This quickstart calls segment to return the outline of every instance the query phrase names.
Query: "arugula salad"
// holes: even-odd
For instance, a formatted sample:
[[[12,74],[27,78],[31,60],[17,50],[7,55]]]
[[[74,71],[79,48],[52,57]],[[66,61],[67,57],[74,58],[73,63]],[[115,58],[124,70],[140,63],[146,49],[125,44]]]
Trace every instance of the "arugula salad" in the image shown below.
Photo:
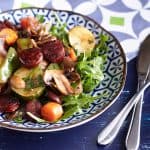
[[[101,34],[97,43],[93,33],[89,30],[82,26],[76,26],[68,30],[66,24],[62,23],[57,15],[55,14],[57,25],[50,22],[45,22],[44,16],[37,15],[36,17],[29,16],[20,19],[20,23],[16,25],[7,20],[3,21],[0,21],[0,112],[3,113],[6,119],[13,120],[20,123],[26,120],[37,122],[55,122],[59,120],[68,118],[78,112],[82,112],[82,109],[87,108],[95,100],[100,98],[102,96],[93,96],[90,94],[100,83],[104,79],[103,68],[106,56],[108,36]]]

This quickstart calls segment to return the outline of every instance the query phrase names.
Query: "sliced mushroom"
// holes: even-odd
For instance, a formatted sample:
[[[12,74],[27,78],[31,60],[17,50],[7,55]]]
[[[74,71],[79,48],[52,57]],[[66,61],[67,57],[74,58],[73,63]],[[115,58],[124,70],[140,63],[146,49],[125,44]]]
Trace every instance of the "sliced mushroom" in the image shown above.
[[[80,81],[81,80],[80,76],[77,72],[73,71],[74,72],[65,72],[66,77],[68,78],[71,83],[76,83]]]
[[[70,72],[74,71],[74,70],[76,63],[73,61],[72,61],[70,57],[64,57],[63,62],[62,61],[61,65],[63,69],[64,70],[66,71],[64,72]]]
[[[76,87],[74,89],[74,94],[79,94],[83,92],[83,89],[81,81],[80,81]]]
[[[0,54],[4,56],[5,56],[7,52],[6,53],[5,44],[5,38],[0,38]]]
[[[55,81],[57,89],[63,94],[65,95],[72,94],[74,93],[72,92],[74,92],[72,87],[71,86],[70,82],[69,81],[64,74],[63,70],[46,70],[44,76],[44,82],[48,85],[52,84],[51,83],[52,78],[54,81]]]
[[[46,70],[44,74],[44,75],[43,79],[46,85],[50,85],[53,78],[53,76],[50,71],[51,70]]]
[[[56,84],[57,88],[62,94],[67,95],[69,94],[64,84],[61,79],[57,76],[54,76],[54,80]]]
[[[66,76],[62,74],[63,75],[60,75],[61,80],[65,86],[65,87],[68,92],[68,93],[72,94],[73,93],[73,89],[69,81],[66,77]]]

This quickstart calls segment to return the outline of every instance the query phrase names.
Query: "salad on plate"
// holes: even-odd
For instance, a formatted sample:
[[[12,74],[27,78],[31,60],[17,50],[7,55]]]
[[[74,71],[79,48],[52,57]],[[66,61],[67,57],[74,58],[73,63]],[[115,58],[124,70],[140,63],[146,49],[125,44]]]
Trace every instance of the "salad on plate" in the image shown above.
[[[40,122],[55,122],[59,120],[67,118],[73,115],[77,112],[81,112],[83,108],[88,108],[93,101],[101,97],[101,95],[97,96],[92,96],[91,93],[100,83],[104,79],[103,68],[106,57],[105,53],[107,50],[107,44],[108,36],[100,34],[98,42],[97,42],[92,32],[84,27],[80,26],[76,26],[68,30],[67,25],[62,23],[56,14],[57,24],[54,24],[50,22],[45,22],[44,17],[39,15],[35,17],[28,16],[20,19],[20,23],[16,25],[8,21],[9,20],[0,21],[0,112],[4,114],[5,118],[11,120],[18,122],[22,122],[25,120]]]

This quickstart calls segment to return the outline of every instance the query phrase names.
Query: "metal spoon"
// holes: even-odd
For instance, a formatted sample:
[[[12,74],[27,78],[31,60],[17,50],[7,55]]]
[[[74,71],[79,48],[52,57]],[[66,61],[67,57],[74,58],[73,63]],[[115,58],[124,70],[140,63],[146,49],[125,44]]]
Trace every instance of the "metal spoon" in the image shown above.
[[[140,92],[142,95],[138,96],[137,97],[138,93],[136,93],[133,97],[126,105],[119,114],[115,117],[111,123],[107,125],[99,135],[98,138],[98,143],[102,145],[105,145],[110,143],[113,141],[127,116],[131,110],[132,108],[141,98],[142,97],[144,91],[142,92]],[[144,41],[141,45],[140,50],[139,57],[137,65],[138,66],[137,68],[139,76],[139,89],[143,86],[147,77],[149,73],[150,56],[150,52],[147,47],[150,47],[150,41],[149,43],[150,38],[150,34]],[[131,147],[133,140],[131,139],[135,138],[133,139],[137,138],[138,139],[134,140],[134,145],[138,145],[139,137],[133,137],[133,132],[129,132],[127,138],[127,140],[129,136],[130,138],[130,143],[128,139],[126,142],[126,146],[127,145],[129,144]],[[139,124],[140,121],[137,122],[139,123],[136,123],[138,126],[136,126],[137,130],[139,130],[139,126],[140,128]],[[140,116],[138,116],[138,119],[140,119]],[[140,135],[138,134],[137,134],[138,136]],[[131,125],[130,128],[131,130]],[[148,82],[150,81],[146,81]],[[146,83],[148,84],[150,83]],[[138,97],[138,99],[136,98]],[[133,119],[132,120],[133,122]]]
[[[147,87],[148,88],[150,85],[150,81],[146,83],[140,90],[140,91],[135,94],[125,106],[115,118],[102,130],[103,131],[99,133],[98,138],[97,140],[98,144],[102,145],[106,145],[111,143],[114,139],[118,133],[124,121],[133,107],[139,100],[141,96]]]
[[[142,111],[143,95],[142,95],[139,101],[134,107],[134,108],[131,121],[130,124],[126,139],[126,146],[127,150],[138,150],[140,143],[140,135],[141,121]],[[141,86],[145,83],[145,70],[147,70],[147,68],[150,68],[150,34],[144,41],[141,45],[140,47],[140,51],[138,57],[137,65],[138,79],[138,85],[137,92]]]

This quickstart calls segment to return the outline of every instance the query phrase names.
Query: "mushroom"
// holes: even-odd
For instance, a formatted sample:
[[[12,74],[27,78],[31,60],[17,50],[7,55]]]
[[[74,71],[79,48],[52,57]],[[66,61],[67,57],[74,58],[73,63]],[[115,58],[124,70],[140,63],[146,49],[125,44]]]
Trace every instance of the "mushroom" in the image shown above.
[[[74,89],[74,94],[79,94],[83,92],[83,89],[81,81],[80,81]]]
[[[56,87],[61,93],[65,95],[72,94],[74,93],[73,88],[72,88],[70,83],[66,76],[64,75],[64,71],[62,70],[46,70],[44,74],[44,81],[47,85],[51,85],[51,80],[53,79],[56,85]]]

